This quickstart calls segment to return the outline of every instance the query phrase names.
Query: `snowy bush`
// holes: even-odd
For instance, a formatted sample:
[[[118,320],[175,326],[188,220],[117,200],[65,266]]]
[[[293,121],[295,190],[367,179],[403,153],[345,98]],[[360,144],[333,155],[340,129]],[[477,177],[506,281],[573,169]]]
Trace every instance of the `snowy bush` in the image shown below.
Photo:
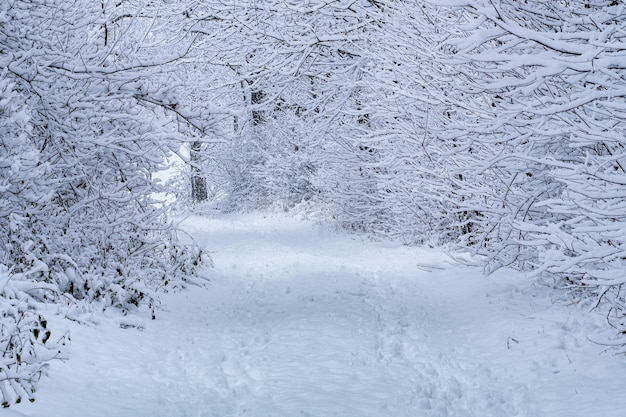
[[[29,276],[47,269],[43,263],[39,263],[29,271],[22,273],[13,273],[5,265],[0,265],[0,308],[2,312],[0,318],[0,350],[2,354],[0,361],[0,393],[2,397],[2,406],[7,407],[11,404],[26,399],[33,401],[37,381],[45,374],[49,361],[56,359],[65,359],[63,347],[68,339],[66,335],[53,334],[44,316],[37,312],[38,307],[57,294],[56,285],[31,280]]]

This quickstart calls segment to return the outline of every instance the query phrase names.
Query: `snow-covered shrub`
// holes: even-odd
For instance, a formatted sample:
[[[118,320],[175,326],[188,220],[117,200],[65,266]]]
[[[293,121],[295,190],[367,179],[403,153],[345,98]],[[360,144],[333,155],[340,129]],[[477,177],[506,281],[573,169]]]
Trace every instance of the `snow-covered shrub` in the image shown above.
[[[48,367],[48,361],[65,358],[64,347],[68,339],[67,335],[54,334],[44,316],[37,312],[38,306],[57,296],[57,287],[52,284],[30,280],[29,276],[46,270],[45,264],[39,262],[29,271],[21,273],[13,273],[5,265],[0,265],[0,353],[0,390],[3,408],[26,399],[33,401],[36,384]]]

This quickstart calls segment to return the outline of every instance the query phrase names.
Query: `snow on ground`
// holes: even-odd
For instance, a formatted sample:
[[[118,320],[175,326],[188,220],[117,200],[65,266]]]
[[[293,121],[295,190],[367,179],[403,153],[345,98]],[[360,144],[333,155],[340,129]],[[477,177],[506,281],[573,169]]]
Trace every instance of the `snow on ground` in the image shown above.
[[[626,362],[589,341],[586,335],[599,336],[605,327],[601,319],[575,308],[552,303],[545,290],[531,285],[521,274],[507,271],[485,278],[474,268],[453,264],[442,252],[366,241],[358,237],[337,235],[292,218],[259,214],[188,219],[184,226],[211,253],[215,264],[208,289],[196,288],[162,297],[165,308],[156,321],[98,319],[98,326],[69,325],[72,337],[71,361],[53,363],[50,377],[42,380],[36,402],[0,411],[0,416],[67,417],[103,417],[356,416],[397,417],[492,416],[623,416],[626,404],[623,388]]]

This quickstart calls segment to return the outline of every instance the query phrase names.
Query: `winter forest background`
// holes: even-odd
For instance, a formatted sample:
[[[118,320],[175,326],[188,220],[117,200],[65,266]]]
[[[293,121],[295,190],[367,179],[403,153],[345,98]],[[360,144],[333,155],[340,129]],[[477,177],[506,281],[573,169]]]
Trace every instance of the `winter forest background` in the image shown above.
[[[414,245],[446,246],[451,250],[471,252],[488,273],[507,266],[530,272],[529,277],[566,292],[572,300],[601,310],[615,330],[617,349],[624,347],[626,226],[626,9],[622,2],[606,0],[481,0],[477,1],[323,0],[7,0],[0,2],[0,372],[0,391],[4,404],[31,397],[48,360],[64,356],[64,337],[48,327],[46,305],[67,306],[69,311],[113,308],[128,313],[140,308],[155,311],[161,288],[185,286],[199,266],[211,261],[168,220],[176,210],[242,211],[303,206],[314,217],[339,228]],[[162,170],[170,169],[169,181],[158,180]]]

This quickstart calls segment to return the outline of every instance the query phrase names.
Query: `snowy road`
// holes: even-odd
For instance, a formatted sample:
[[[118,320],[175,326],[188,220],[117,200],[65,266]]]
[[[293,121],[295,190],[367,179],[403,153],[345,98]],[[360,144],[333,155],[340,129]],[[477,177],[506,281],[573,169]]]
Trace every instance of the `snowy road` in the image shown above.
[[[204,247],[211,249],[215,265],[208,291],[197,288],[163,297],[168,311],[159,314],[158,320],[142,322],[143,330],[125,329],[106,321],[95,327],[72,327],[73,345],[72,361],[54,364],[50,378],[41,382],[37,403],[18,406],[3,414],[44,417],[114,417],[345,416],[479,417],[499,416],[621,416],[626,405],[621,395],[624,361],[610,355],[598,356],[599,348],[587,342],[585,334],[572,330],[580,327],[592,332],[602,330],[602,324],[591,323],[588,316],[561,307],[555,308],[515,274],[484,278],[475,269],[452,265],[441,252],[360,241],[358,237],[338,236],[290,218],[253,215],[212,219],[190,218],[185,225]]]

